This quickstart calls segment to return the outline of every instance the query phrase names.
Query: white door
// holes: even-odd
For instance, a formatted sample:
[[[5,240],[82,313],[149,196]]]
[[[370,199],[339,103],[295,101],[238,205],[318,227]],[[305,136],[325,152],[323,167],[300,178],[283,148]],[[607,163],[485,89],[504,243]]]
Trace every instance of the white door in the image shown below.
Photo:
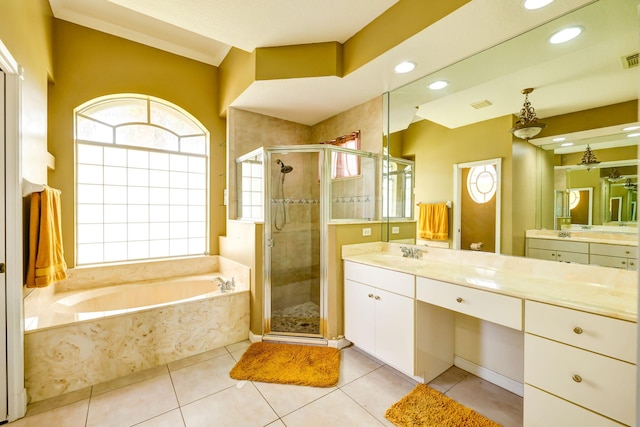
[[[0,421],[7,419],[8,412],[7,407],[7,382],[6,321],[6,276],[5,272],[6,252],[6,241],[5,230],[6,226],[5,203],[5,196],[7,193],[5,185],[5,170],[6,166],[5,155],[5,95],[4,91],[5,85],[5,74],[0,70],[0,165],[2,165],[2,172],[0,175],[0,187],[2,190],[2,197],[0,197]]]

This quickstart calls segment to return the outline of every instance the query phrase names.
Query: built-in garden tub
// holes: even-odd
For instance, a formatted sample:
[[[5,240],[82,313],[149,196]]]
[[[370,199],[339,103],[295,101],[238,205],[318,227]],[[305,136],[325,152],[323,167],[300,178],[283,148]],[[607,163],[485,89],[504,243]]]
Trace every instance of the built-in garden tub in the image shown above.
[[[249,328],[249,268],[219,256],[209,256],[176,260],[69,270],[67,279],[46,288],[25,291],[25,383],[31,402],[43,400],[216,348],[247,339]],[[221,291],[219,277],[225,281],[234,279],[235,289]]]

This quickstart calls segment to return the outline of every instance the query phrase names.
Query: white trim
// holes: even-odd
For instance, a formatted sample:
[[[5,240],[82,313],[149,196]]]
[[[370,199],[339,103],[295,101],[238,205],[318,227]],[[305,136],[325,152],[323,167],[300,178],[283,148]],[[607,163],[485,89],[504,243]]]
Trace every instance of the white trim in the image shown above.
[[[502,178],[501,165],[501,158],[494,158],[485,160],[455,164],[453,166],[454,188],[454,197],[453,228],[453,249],[461,249],[461,209],[462,187],[462,169],[477,166],[481,166],[491,164],[495,164],[497,176],[496,197],[495,235],[495,253],[501,254],[501,182]]]
[[[12,421],[26,415],[27,399],[26,390],[24,386],[24,347],[23,288],[22,200],[20,192],[22,171],[21,146],[20,130],[21,126],[21,90],[22,70],[0,39],[0,67],[6,73],[5,114],[6,157],[5,174],[6,244],[7,248],[6,259],[6,277],[7,359],[8,372],[7,379],[8,420]]]
[[[519,396],[523,397],[524,393],[524,384],[503,375],[458,356],[454,356],[454,365],[474,375],[511,392]]]
[[[343,337],[336,339],[330,339],[329,338],[327,346],[330,347],[340,349],[346,348],[352,344],[350,341]]]
[[[260,342],[263,340],[263,336],[254,334],[250,331],[249,332],[249,340],[251,343]]]

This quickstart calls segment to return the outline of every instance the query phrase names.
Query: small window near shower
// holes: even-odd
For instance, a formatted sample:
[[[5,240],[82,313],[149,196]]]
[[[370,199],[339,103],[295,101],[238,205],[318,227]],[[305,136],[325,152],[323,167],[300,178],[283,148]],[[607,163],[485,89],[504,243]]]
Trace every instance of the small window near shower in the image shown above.
[[[258,220],[263,220],[263,154],[259,154],[238,160],[237,169],[238,182],[240,185],[240,191],[238,191],[238,210],[239,208],[238,217],[243,219]]]
[[[331,165],[331,175],[332,179],[348,178],[360,176],[361,171],[360,156],[341,152],[332,152]],[[360,131],[356,131],[339,137],[333,140],[321,142],[321,144],[327,144],[343,148],[360,150],[361,146]]]

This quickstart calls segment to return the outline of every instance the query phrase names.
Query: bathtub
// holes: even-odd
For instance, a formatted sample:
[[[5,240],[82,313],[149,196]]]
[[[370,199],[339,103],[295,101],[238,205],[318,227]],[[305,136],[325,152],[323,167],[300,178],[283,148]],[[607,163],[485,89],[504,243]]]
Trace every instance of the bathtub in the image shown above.
[[[198,262],[186,260],[181,263],[176,261],[148,266],[123,266],[69,271],[70,278],[51,287],[36,290],[25,298],[25,384],[31,402],[43,400],[233,343],[247,339],[249,331],[249,269],[218,256],[201,258]],[[235,278],[236,290],[221,292],[215,277]],[[175,273],[196,272],[199,274],[175,277]]]

